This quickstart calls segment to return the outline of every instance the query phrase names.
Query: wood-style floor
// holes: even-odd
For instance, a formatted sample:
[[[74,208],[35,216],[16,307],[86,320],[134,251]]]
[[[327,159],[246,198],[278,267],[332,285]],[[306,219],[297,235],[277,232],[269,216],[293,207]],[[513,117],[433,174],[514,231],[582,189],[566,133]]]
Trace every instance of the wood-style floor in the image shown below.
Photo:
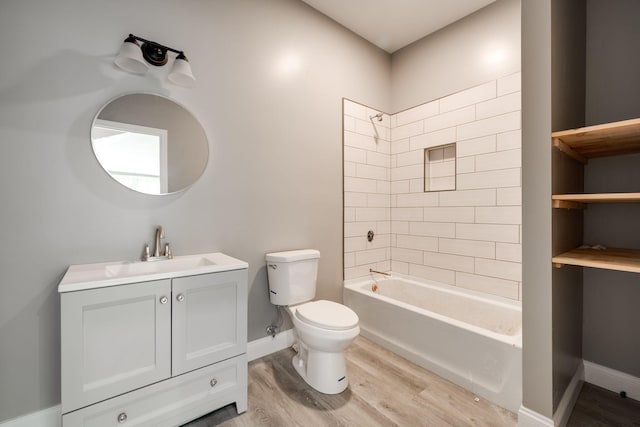
[[[249,427],[268,426],[279,427],[298,426],[311,427],[334,426],[361,426],[365,427],[384,426],[427,426],[431,427],[450,426],[460,427],[469,426],[517,426],[517,416],[480,398],[477,402],[475,395],[415,365],[363,337],[359,337],[347,348],[346,355],[350,384],[349,389],[338,395],[325,395],[314,390],[300,378],[291,365],[293,350],[287,349],[249,363],[248,411],[238,416],[234,405],[230,405],[185,425],[189,427]],[[629,398],[623,399],[617,394],[585,382],[567,427],[640,427],[640,402]]]
[[[362,337],[358,337],[347,349],[346,356],[350,385],[346,391],[337,395],[325,395],[311,388],[298,376],[291,364],[294,351],[287,349],[251,362],[249,366],[248,409],[244,414],[237,415],[233,404],[185,425],[189,427],[234,426],[242,427],[271,426],[277,427],[292,426],[318,427],[325,426],[428,426],[432,427],[449,426],[487,426],[496,427],[517,425],[516,415],[486,401],[442,378],[411,363],[389,351]]]
[[[640,427],[640,402],[629,398],[622,398],[618,394],[588,383],[584,383],[573,412],[566,426],[569,427]]]

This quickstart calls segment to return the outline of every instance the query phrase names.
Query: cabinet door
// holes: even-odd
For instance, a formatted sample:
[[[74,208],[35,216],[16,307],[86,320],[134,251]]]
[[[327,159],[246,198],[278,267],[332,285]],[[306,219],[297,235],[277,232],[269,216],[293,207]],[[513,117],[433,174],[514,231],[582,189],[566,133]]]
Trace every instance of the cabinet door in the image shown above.
[[[87,405],[163,379],[170,376],[171,280],[163,280],[65,293],[61,295],[61,352],[62,412],[65,413]]]
[[[246,352],[247,318],[247,269],[179,278],[173,279],[172,290],[173,294],[172,333],[172,375],[177,375]]]

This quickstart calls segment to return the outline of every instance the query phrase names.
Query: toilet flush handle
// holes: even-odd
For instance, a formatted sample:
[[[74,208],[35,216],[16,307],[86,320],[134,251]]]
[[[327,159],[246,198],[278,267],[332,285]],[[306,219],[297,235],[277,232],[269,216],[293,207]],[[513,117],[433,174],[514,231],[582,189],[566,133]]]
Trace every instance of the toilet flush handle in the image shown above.
[[[268,264],[268,267],[273,268],[271,269],[275,270],[277,269],[277,265],[273,264]]]

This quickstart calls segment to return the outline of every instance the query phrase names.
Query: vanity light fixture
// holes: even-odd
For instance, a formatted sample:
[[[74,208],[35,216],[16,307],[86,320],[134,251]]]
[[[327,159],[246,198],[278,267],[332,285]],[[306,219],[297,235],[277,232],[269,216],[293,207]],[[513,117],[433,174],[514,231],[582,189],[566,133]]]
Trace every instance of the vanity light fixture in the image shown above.
[[[138,74],[144,74],[148,69],[147,63],[156,66],[164,66],[168,61],[168,52],[170,51],[177,54],[171,71],[168,76],[169,81],[181,86],[191,86],[195,81],[189,62],[183,52],[137,36],[130,34],[124,41],[114,62],[120,68],[126,71]]]

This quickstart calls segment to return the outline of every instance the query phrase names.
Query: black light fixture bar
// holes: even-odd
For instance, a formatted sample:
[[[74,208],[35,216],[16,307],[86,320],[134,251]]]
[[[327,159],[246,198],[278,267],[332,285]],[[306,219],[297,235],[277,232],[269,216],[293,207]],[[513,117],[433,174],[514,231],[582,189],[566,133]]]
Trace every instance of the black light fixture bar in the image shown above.
[[[175,52],[182,59],[186,59],[186,58],[183,52],[161,44],[154,41],[147,40],[129,33],[128,41],[133,42],[138,41],[142,42],[141,49],[144,59],[151,64],[155,66],[163,66],[168,62],[167,51]]]
[[[132,34],[129,34],[129,38],[132,39],[160,48],[169,51],[179,54],[183,54],[184,55],[183,51],[174,49],[170,47],[163,45],[153,41],[147,40],[143,38],[136,36]]]

